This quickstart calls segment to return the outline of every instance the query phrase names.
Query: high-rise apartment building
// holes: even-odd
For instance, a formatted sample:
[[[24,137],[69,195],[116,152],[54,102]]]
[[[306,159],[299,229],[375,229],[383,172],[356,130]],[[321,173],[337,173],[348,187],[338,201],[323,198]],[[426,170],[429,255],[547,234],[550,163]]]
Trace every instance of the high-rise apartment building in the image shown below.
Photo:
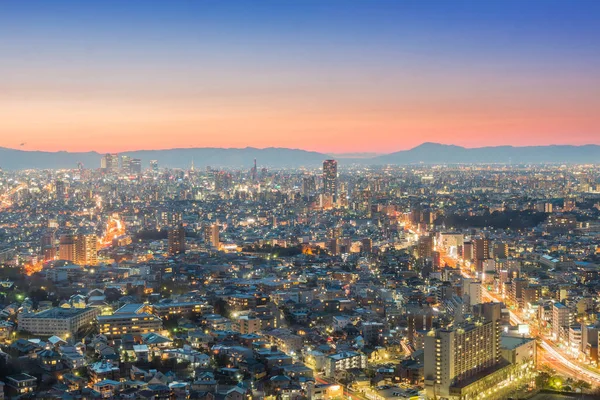
[[[185,253],[185,231],[184,226],[180,224],[173,228],[168,230],[168,244],[169,254],[173,255],[176,254],[180,254]]]
[[[77,235],[71,234],[64,234],[60,236],[59,243],[59,259],[74,262],[76,261],[76,247]]]
[[[98,264],[98,240],[96,234],[81,234],[77,236],[76,245],[76,258],[75,263],[82,265],[87,265],[94,266]]]
[[[480,272],[482,271],[483,264],[484,260],[490,259],[490,240],[486,238],[479,238],[474,240],[473,241],[473,258],[476,266],[476,270]]]
[[[218,224],[212,224],[204,226],[204,240],[207,246],[210,246],[215,248],[219,248],[220,242],[219,232],[219,228]]]
[[[499,242],[494,242],[493,247],[493,258],[498,259],[507,259],[508,257],[508,247],[507,243]]]
[[[424,346],[425,356],[424,374],[426,391],[430,398],[454,398],[451,390],[500,364],[501,357],[500,342],[500,308],[499,303],[487,303],[480,305],[483,317],[442,329],[433,330],[427,333]]]
[[[79,235],[71,234],[65,234],[60,236],[59,245],[59,259],[73,262],[73,263],[81,265],[97,265],[98,261],[97,254],[98,250],[97,245],[97,236],[94,234],[83,234]]]
[[[553,303],[552,312],[552,333],[555,340],[559,340],[560,338],[565,336],[565,329],[572,325],[574,321],[574,317],[572,309],[560,302]]]
[[[337,161],[335,160],[325,160],[323,163],[323,192],[328,195],[332,197],[334,202],[337,200],[337,186],[338,182]]]
[[[433,236],[428,235],[424,235],[419,237],[417,245],[417,259],[422,260],[428,258],[432,258],[434,249],[434,240]]]

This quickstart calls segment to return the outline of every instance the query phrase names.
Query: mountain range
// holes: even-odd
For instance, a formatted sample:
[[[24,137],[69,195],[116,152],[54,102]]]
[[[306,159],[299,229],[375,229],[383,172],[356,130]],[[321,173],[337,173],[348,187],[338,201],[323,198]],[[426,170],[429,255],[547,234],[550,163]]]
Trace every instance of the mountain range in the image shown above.
[[[414,148],[383,155],[368,157],[339,157],[339,163],[343,165],[356,164],[368,165],[449,164],[490,163],[516,164],[567,163],[600,163],[600,145],[585,145],[581,146],[561,145],[515,147],[505,146],[471,148],[433,143],[424,143]],[[157,160],[161,167],[186,168],[193,163],[198,167],[252,167],[255,158],[260,166],[280,168],[305,166],[310,167],[320,166],[324,160],[333,157],[327,154],[297,149],[277,148],[249,148],[195,148],[133,151],[120,153],[135,158],[141,158],[143,167],[147,167],[150,160]],[[87,168],[99,168],[102,154],[95,152],[59,152],[27,151],[0,147],[0,168],[7,170],[32,169],[59,169],[76,168],[80,162]]]

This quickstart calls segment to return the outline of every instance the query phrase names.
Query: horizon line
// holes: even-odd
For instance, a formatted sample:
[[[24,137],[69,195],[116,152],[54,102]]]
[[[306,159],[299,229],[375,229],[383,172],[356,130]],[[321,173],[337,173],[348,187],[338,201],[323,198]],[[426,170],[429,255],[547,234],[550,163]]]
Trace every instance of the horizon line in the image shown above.
[[[182,147],[147,149],[143,149],[101,152],[97,150],[76,151],[62,150],[50,150],[28,149],[0,146],[0,150],[8,150],[31,153],[43,153],[56,154],[60,153],[77,154],[94,153],[99,155],[110,154],[119,154],[139,152],[149,152],[193,150],[282,150],[303,151],[309,153],[316,153],[324,155],[352,158],[369,158],[388,155],[403,151],[410,151],[426,145],[434,145],[467,149],[502,148],[500,147],[521,148],[544,147],[575,147],[600,146],[600,143],[572,144],[551,144],[529,145],[522,146],[507,144],[488,146],[467,147],[467,146],[445,143],[426,141],[413,147],[404,149],[394,150],[390,152],[365,151],[363,152],[335,152],[311,150],[300,148],[271,146],[267,147],[256,147],[252,146],[238,147],[216,147],[212,146],[200,147]],[[360,157],[361,153],[366,156]]]

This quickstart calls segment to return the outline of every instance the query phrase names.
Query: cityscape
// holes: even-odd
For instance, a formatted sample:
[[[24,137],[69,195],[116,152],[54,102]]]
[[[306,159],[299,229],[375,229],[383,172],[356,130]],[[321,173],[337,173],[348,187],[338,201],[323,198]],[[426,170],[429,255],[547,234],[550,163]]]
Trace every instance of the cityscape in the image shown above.
[[[429,0],[143,1],[8,0],[0,3],[0,77],[0,399],[291,400],[600,400],[600,74],[600,2],[593,0]]]
[[[546,390],[593,393],[600,385],[598,362],[598,291],[600,252],[600,172],[595,165],[429,165],[366,167],[339,164],[336,159],[323,160],[322,168],[271,170],[256,161],[246,169],[187,168],[175,169],[117,154],[105,154],[98,168],[43,171],[3,171],[0,177],[2,192],[1,232],[2,376],[6,391],[14,396],[37,393],[44,398],[190,398],[379,399],[398,398],[499,399],[530,395]]]

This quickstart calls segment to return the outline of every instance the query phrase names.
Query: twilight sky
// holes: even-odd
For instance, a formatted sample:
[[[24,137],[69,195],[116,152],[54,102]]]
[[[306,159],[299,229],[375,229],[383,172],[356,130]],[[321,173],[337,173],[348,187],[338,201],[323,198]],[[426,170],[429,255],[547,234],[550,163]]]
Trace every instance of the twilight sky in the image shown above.
[[[9,0],[0,2],[0,146],[30,150],[113,151],[183,147],[287,147],[329,152],[388,152],[410,148],[427,141],[474,147],[490,145],[583,144],[600,143],[600,0],[278,0],[186,0],[166,1],[141,0],[117,1]]]

